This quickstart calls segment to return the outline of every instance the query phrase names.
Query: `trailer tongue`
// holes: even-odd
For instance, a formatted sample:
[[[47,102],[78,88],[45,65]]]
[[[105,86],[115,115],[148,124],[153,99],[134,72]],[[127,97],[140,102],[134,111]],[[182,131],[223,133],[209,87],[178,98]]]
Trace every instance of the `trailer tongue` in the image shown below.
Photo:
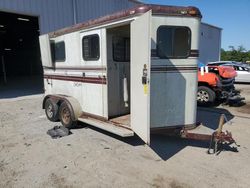
[[[226,119],[224,114],[220,115],[220,119],[218,127],[216,130],[214,130],[203,125],[202,123],[195,126],[189,127],[185,127],[173,130],[174,129],[165,130],[165,132],[161,132],[161,134],[167,135],[170,136],[176,136],[187,139],[210,142],[209,147],[207,153],[210,154],[212,153],[217,154],[223,149],[223,146],[229,146],[235,143],[236,147],[231,147],[232,150],[237,151],[237,147],[239,147],[240,146],[236,144],[236,142],[232,136],[231,132],[227,131],[227,129],[224,133],[222,130]],[[159,131],[154,133],[160,133]],[[213,152],[211,152],[211,149],[213,149]]]

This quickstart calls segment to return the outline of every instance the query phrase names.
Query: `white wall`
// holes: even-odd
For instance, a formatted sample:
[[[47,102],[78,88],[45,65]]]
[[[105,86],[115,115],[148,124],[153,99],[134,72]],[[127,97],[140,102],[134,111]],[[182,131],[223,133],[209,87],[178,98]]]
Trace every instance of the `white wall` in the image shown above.
[[[222,29],[208,24],[202,23],[201,25],[200,36],[199,59],[201,62],[207,64],[208,62],[215,61],[219,61],[220,59],[221,41],[221,35]]]

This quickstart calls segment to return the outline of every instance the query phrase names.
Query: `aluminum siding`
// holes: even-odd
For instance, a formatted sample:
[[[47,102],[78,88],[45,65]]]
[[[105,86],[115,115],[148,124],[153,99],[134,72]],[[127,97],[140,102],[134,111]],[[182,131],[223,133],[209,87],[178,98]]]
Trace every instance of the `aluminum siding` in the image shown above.
[[[3,11],[16,13],[37,16],[39,16],[40,33],[42,34],[57,30],[74,24],[74,0],[0,0],[0,11]],[[137,3],[126,0],[75,0],[76,8],[75,6],[76,21],[77,23],[102,16],[108,14],[124,9],[134,6]]]
[[[203,23],[201,23],[200,40],[199,48],[200,52],[200,56],[199,59],[202,63],[206,64],[209,62],[215,61],[219,61],[220,60],[221,42],[221,37],[222,29],[214,26]]]
[[[41,34],[58,29],[59,29],[68,25],[72,25],[73,20],[72,3],[71,1],[67,0],[1,0],[0,3],[0,10],[3,11],[17,13],[30,15],[39,16],[39,18],[40,30]]]
[[[126,0],[86,0],[84,1],[80,0],[76,0],[76,6],[77,22],[79,23],[91,19],[99,17],[116,12],[117,11],[125,9],[130,8],[136,5],[137,4]]]

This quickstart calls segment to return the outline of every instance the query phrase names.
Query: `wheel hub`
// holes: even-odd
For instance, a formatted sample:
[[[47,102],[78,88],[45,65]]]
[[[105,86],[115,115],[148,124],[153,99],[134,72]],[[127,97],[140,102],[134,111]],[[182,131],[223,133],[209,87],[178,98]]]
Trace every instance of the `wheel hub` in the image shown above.
[[[47,114],[51,119],[53,116],[53,108],[51,103],[47,108]]]
[[[197,96],[197,100],[201,102],[208,102],[209,100],[209,95],[206,91],[200,90],[202,91],[198,91]]]
[[[70,113],[69,109],[65,107],[64,109],[63,107],[62,114],[62,121],[66,124],[68,124],[70,121]]]

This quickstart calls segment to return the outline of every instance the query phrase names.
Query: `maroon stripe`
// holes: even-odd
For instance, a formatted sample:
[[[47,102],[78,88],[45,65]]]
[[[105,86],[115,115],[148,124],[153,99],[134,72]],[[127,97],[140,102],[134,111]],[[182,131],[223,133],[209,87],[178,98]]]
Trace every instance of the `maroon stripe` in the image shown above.
[[[189,57],[199,57],[199,50],[191,50],[190,53]]]
[[[188,56],[189,57],[199,57],[199,50],[190,50],[190,52]],[[155,49],[151,49],[151,57],[158,57],[157,52],[157,50]]]
[[[59,70],[85,70],[100,71],[106,71],[106,67],[60,67],[50,68],[44,67],[44,69],[48,69]]]
[[[174,67],[170,66],[172,67],[168,66],[160,66],[156,67],[152,67],[151,70],[153,72],[173,72],[184,71],[197,70],[197,67]]]
[[[81,82],[85,83],[102,84],[106,84],[106,78],[92,77],[80,77],[70,76],[48,75],[44,75],[44,78],[47,79],[61,80],[66,81],[70,81]]]
[[[194,54],[192,55],[191,53],[189,57],[194,57],[198,58],[199,56],[199,54]]]

